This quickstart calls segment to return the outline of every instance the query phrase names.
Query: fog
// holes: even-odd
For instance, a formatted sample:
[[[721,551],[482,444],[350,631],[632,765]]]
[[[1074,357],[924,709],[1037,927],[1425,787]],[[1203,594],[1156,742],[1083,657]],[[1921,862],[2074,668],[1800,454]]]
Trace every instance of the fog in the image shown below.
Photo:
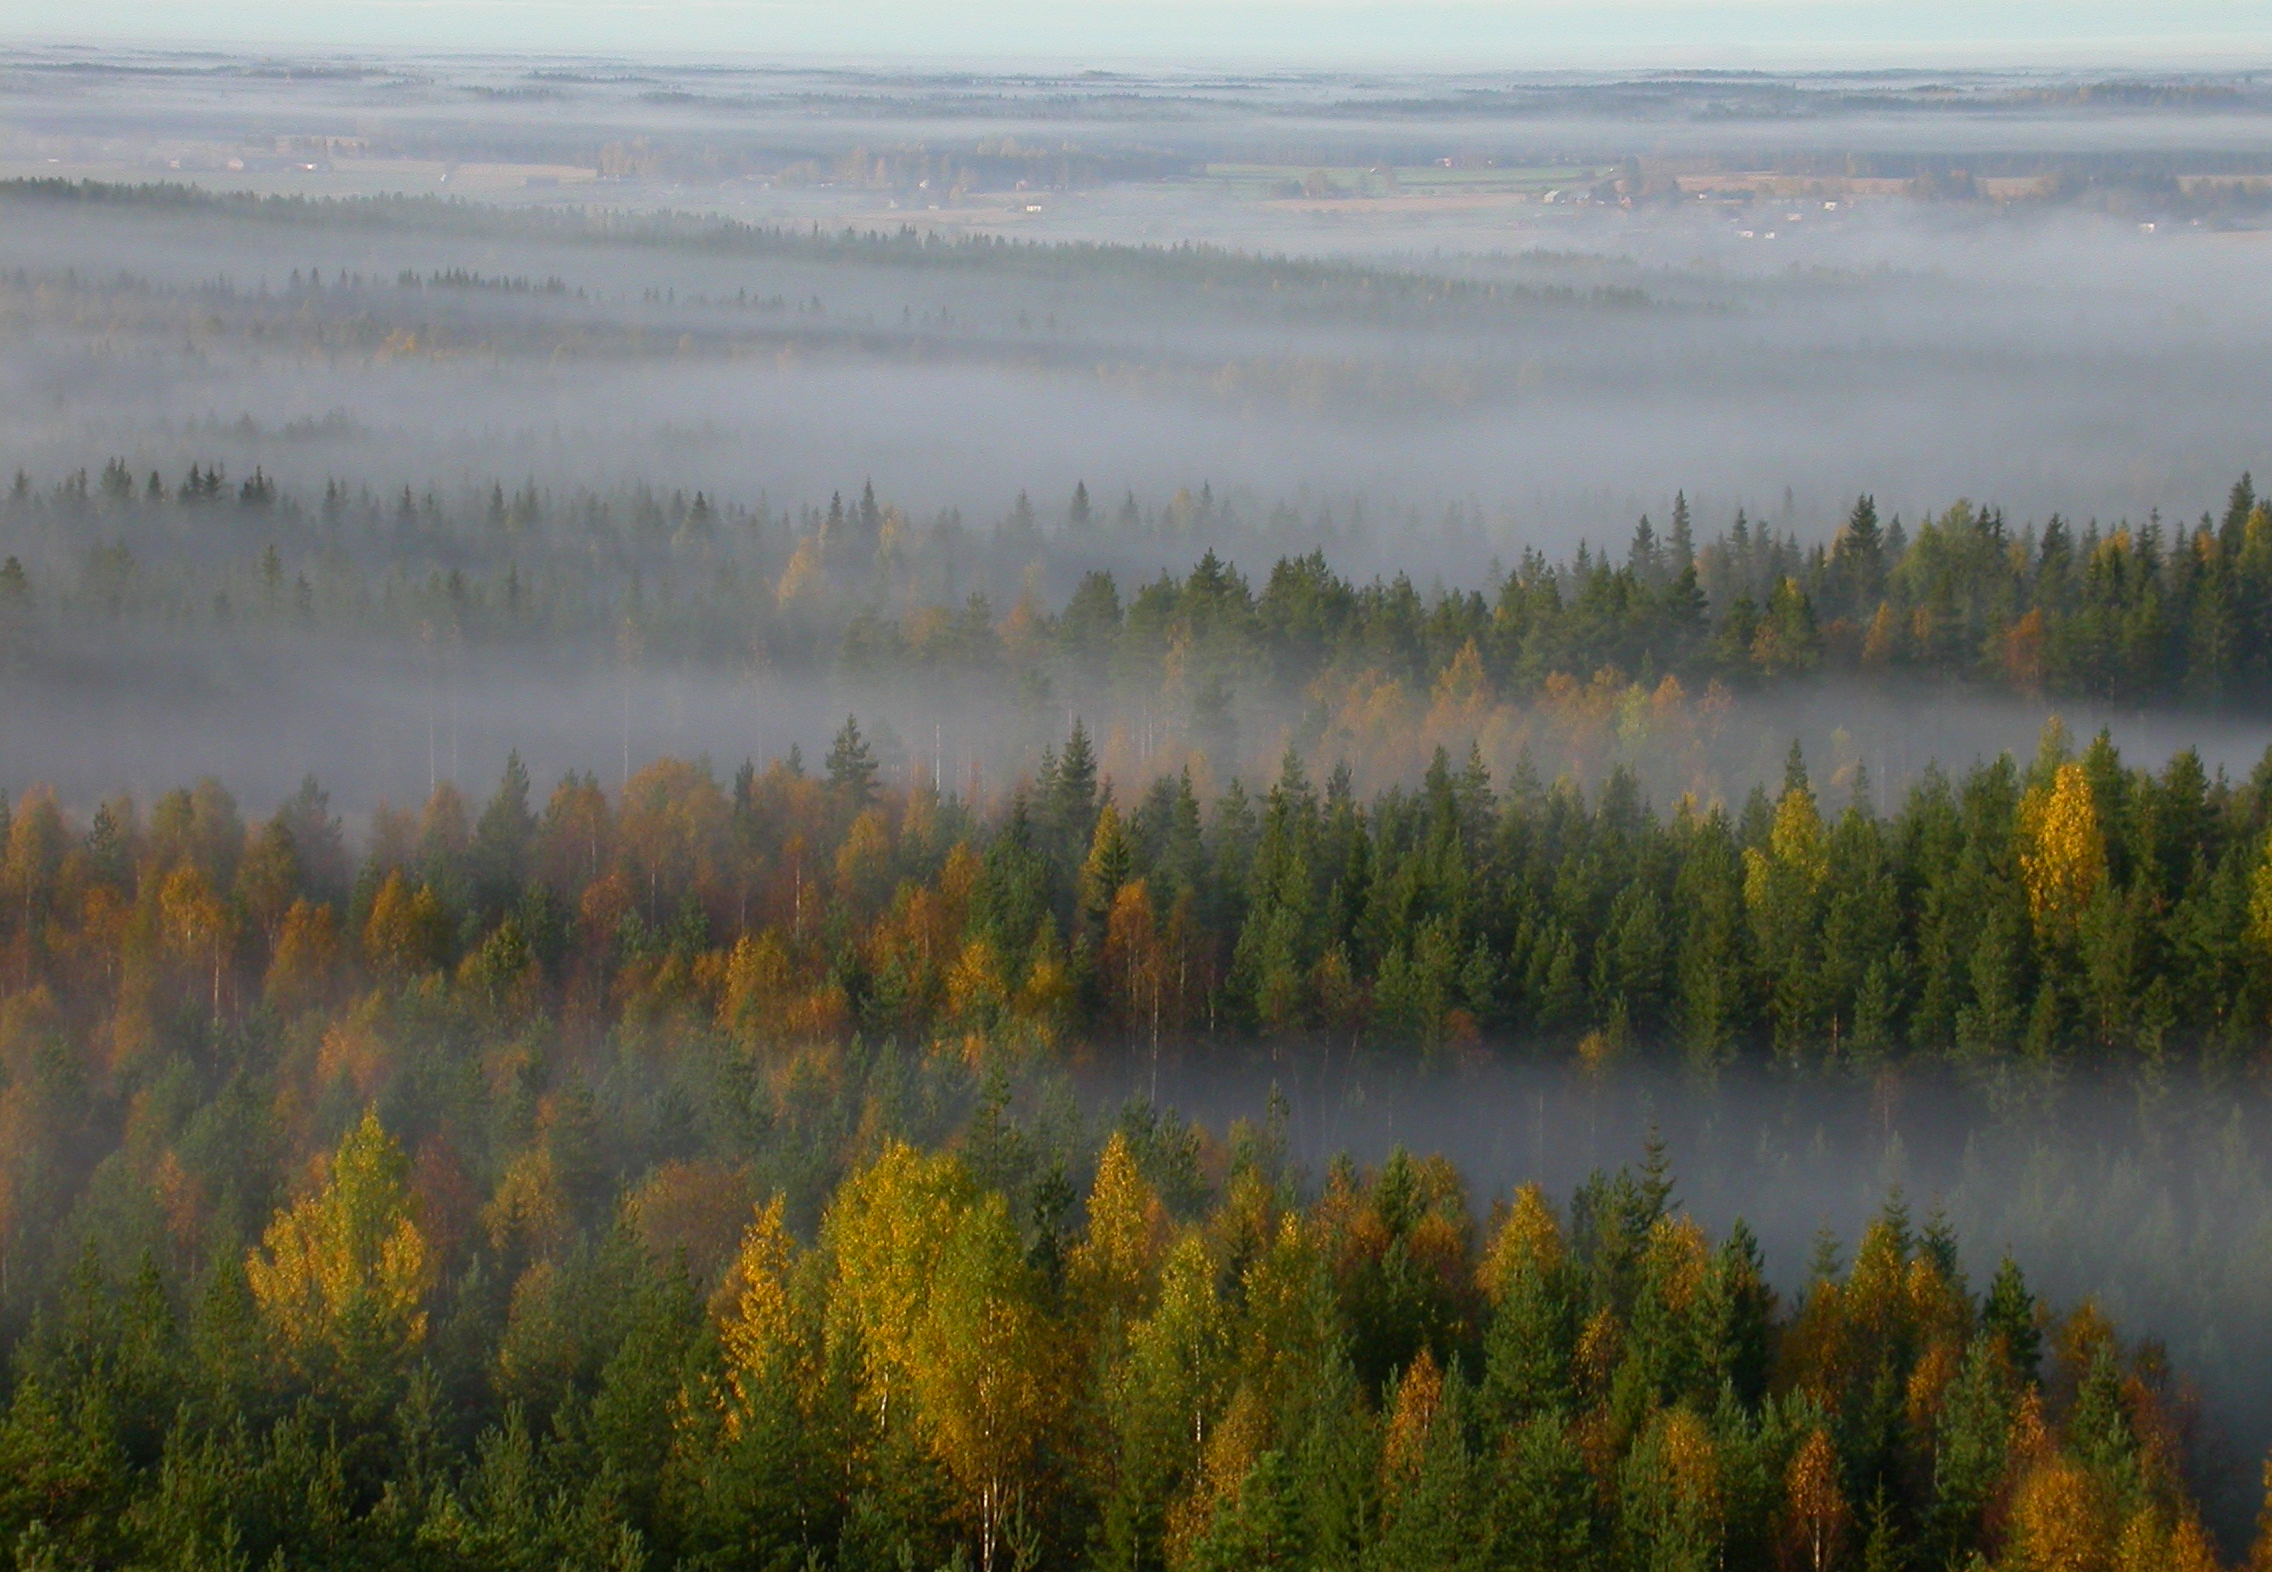
[[[1408,784],[1425,755],[1370,753],[1359,740],[1306,721],[1300,705],[1262,694],[1236,702],[1234,749],[1201,758],[1188,733],[1187,705],[1117,693],[1009,696],[980,681],[894,686],[770,668],[756,659],[729,664],[584,659],[536,653],[440,651],[430,644],[372,641],[322,649],[289,642],[252,648],[109,647],[48,666],[31,682],[19,671],[0,700],[0,765],[11,793],[46,784],[83,813],[122,789],[146,804],[171,788],[212,776],[262,814],[314,774],[355,823],[380,804],[417,805],[443,780],[485,795],[516,753],[541,786],[587,770],[611,791],[658,756],[706,760],[722,778],[747,759],[763,765],[797,750],[816,761],[849,713],[875,743],[886,781],[922,781],[989,806],[1024,786],[1076,721],[1100,741],[1107,780],[1131,801],[1155,778],[1195,765],[1202,789],[1268,785],[1291,747],[1320,775],[1345,762],[1367,792]],[[1860,797],[1890,813],[1930,767],[1954,774],[2003,754],[2031,759],[2047,720],[2086,740],[2104,729],[2129,761],[2153,766],[2190,747],[2213,773],[2245,780],[2272,747],[2272,723],[1832,681],[1744,700],[1699,727],[1605,738],[1593,722],[1517,705],[1483,751],[1499,780],[1523,766],[1591,792],[1614,767],[1631,771],[1660,815],[1685,794],[1734,809],[1755,785],[1776,791],[1797,744],[1833,807]],[[1446,734],[1439,740],[1456,755],[1468,738]]]
[[[265,56],[13,48],[0,61],[0,477],[0,552],[20,574],[0,611],[0,790],[51,784],[74,813],[213,775],[259,814],[315,774],[353,829],[450,781],[483,795],[516,752],[540,784],[587,770],[611,790],[653,758],[812,758],[857,713],[885,774],[999,805],[1080,720],[1122,798],[1186,766],[1208,791],[1274,778],[1287,748],[1374,791],[1410,785],[1436,746],[1590,789],[1628,769],[1660,813],[1776,785],[1795,742],[1826,802],[1891,806],[1928,771],[2032,750],[2050,718],[2151,765],[2193,747],[2212,771],[2245,778],[2272,746],[2272,705],[2247,685],[2178,706],[1850,671],[1686,690],[1644,669],[1558,672],[1569,687],[1469,705],[1409,674],[1370,719],[1324,680],[1233,670],[1202,750],[1205,648],[1115,673],[1067,659],[954,665],[945,638],[863,668],[855,634],[970,613],[979,638],[1012,650],[1102,568],[1123,602],[1213,550],[1259,588],[1277,559],[1315,551],[1358,585],[1406,575],[1419,598],[1495,594],[1524,554],[1609,553],[1684,501],[1702,542],[1739,516],[1808,548],[1830,541],[1859,495],[1910,526],[1963,499],[2004,510],[2018,552],[2053,515],[2110,529],[2192,523],[2272,453],[2272,95],[2257,75],[2130,82],[2043,72],[1711,77],[919,72],[504,56]],[[1715,1225],[1746,1216],[1790,1287],[1821,1225],[1850,1241],[1893,1184],[1958,1227],[1976,1286],[2009,1248],[2054,1299],[2090,1294],[2208,1387],[2238,1455],[2262,1451],[2272,1242],[2258,1094],[2143,1068],[2118,1082],[1686,1080],[1492,1060],[1421,1077],[1373,1058],[1264,1058],[1081,1068],[1094,1105],[1139,1091],[1220,1122],[1285,1089],[1302,1162],[1408,1144],[1458,1157],[1483,1204],[1534,1177],[1558,1195],[1662,1129],[1687,1203]],[[876,539],[839,547],[822,521],[873,486]],[[222,474],[207,505],[182,504],[193,470]]]
[[[1740,1217],[1758,1236],[1772,1277],[1784,1294],[1803,1293],[1820,1236],[1828,1232],[1849,1262],[1862,1231],[1893,1202],[1919,1231],[1937,1216],[1960,1240],[1962,1267],[1977,1290],[2007,1254],[2022,1264],[2036,1293],[2067,1304],[2089,1296],[2130,1332],[2163,1340],[2175,1366],[2197,1385],[2212,1425],[2210,1498],[2219,1517],[2238,1527],[2257,1506],[2257,1460],[2272,1439],[2260,1330],[2272,1309],[2272,1211],[2261,1095],[2179,1073],[2107,1080],[2016,1070],[1971,1085],[1918,1068],[1861,1081],[1735,1074],[1711,1081],[1635,1065],[1598,1078],[1562,1064],[1500,1061],[1427,1074],[1373,1055],[1330,1055],[1235,1067],[1171,1060],[1087,1074],[1082,1088],[1100,1119],[1126,1098],[1155,1098],[1220,1132],[1236,1119],[1263,1125],[1281,1096],[1290,1155],[1312,1187],[1336,1155],[1375,1165],[1395,1146],[1452,1156],[1468,1180],[1479,1224],[1521,1184],[1536,1183],[1561,1207],[1591,1172],[1644,1162],[1646,1142],[1660,1138],[1677,1187],[1674,1202],[1718,1233]]]
[[[1942,220],[1905,213],[1823,214],[1818,237],[1775,212],[1743,220],[1774,241],[1730,240],[1727,217],[1685,211],[1486,236],[1504,253],[1373,259],[1392,275],[1445,272],[1539,293],[1498,307],[1229,301],[1118,280],[724,258],[686,249],[315,231],[162,213],[52,213],[6,226],[0,265],[19,272],[14,309],[1,444],[38,473],[126,454],[139,469],[217,460],[307,486],[329,474],[414,480],[534,472],[558,483],[640,478],[739,497],[814,500],[867,479],[910,506],[1000,516],[1017,493],[1164,496],[1205,482],[1281,498],[1309,491],[1438,513],[1450,502],[1481,507],[1496,546],[1564,549],[1665,509],[1676,488],[1720,516],[1741,505],[1827,524],[1858,490],[1908,515],[1970,496],[2025,515],[2123,516],[2207,506],[2257,454],[2270,339],[2255,236],[2141,236],[2134,221],[2068,213]],[[306,302],[277,303],[292,270],[372,280],[352,303],[362,342],[310,344]],[[562,281],[567,299],[434,301],[392,286],[403,271]],[[337,412],[353,423],[353,441],[199,440],[195,422],[280,429]],[[113,298],[122,272],[154,286],[131,315]],[[218,312],[199,293],[225,279],[237,297]],[[1544,246],[1586,248],[1578,259],[1527,257]],[[1772,246],[1782,267],[1753,265],[1749,249]]]
[[[1134,584],[1217,546],[1258,579],[1274,555],[1322,546],[1342,573],[1484,588],[1525,550],[1610,546],[1683,492],[1706,531],[1744,510],[1802,539],[1826,540],[1857,493],[1908,519],[1968,497],[2023,521],[2193,517],[2260,456],[2272,361],[2260,171],[2272,167],[2272,104],[2249,77],[2128,86],[2039,72],[1712,77],[937,73],[496,56],[265,57],[19,48],[0,61],[0,174],[188,186],[181,198],[85,202],[10,187],[0,231],[0,460],[41,489],[113,459],[172,484],[192,463],[271,477],[305,514],[326,486],[439,495],[462,517],[492,481],[564,495],[649,487],[788,520],[867,484],[920,528],[947,517],[982,542],[1030,496],[1043,539],[998,551],[934,598],[1063,596],[1089,565]],[[87,675],[20,682],[8,700],[10,784],[56,774],[84,793],[229,765],[257,800],[314,769],[366,804],[451,774],[486,780],[511,747],[552,768],[621,766],[625,682],[635,688],[629,753],[766,754],[818,741],[840,707],[910,708],[815,672],[756,674],[746,646],[619,671],[610,634],[533,659],[454,656],[446,681],[412,636],[354,650],[230,647],[144,631]],[[1709,773],[1659,770],[1657,788],[1741,791],[1790,745],[1862,759],[1882,787],[2031,741],[2046,705],[1826,689],[1740,721]],[[2215,763],[2253,763],[2262,731],[2064,704],[2069,723],[2153,756],[2198,741]],[[471,553],[464,548],[362,555],[367,573],[538,567],[525,543]],[[1100,243],[1102,253],[825,245],[835,231]],[[238,571],[271,542],[296,571],[339,543],[284,516],[229,537]],[[8,542],[47,585],[82,576],[86,524]],[[451,196],[456,206],[258,208],[228,194]],[[1241,733],[1251,774],[1300,729],[1249,693]],[[1050,536],[1077,481],[1112,525],[1079,541]],[[1226,507],[1180,532],[1153,525],[1202,489]],[[955,700],[958,732],[989,736],[993,695]],[[1108,703],[1059,692],[1048,709],[1114,725]],[[161,551],[216,572],[210,534]],[[1188,241],[1224,248],[1195,263],[1156,248]]]
[[[306,485],[330,474],[413,483],[533,471],[556,483],[636,478],[739,497],[816,501],[868,478],[907,507],[1000,517],[1018,492],[1164,498],[1180,486],[1364,498],[1377,507],[1473,505],[1501,550],[1619,534],[1682,487],[1708,515],[1770,510],[1824,529],[1857,491],[1909,515],[1969,496],[2026,516],[2197,512],[2257,457],[2272,338],[2249,175],[2272,155],[2264,100],[2243,80],[2125,96],[2042,75],[1698,81],[1114,75],[1058,79],[730,70],[560,60],[120,58],[19,50],[0,79],[5,173],[170,181],[304,195],[407,190],[504,205],[497,223],[407,213],[395,224],[180,208],[19,209],[0,236],[0,267],[15,272],[0,451],[43,474],[125,453],[139,469],[213,458]],[[1157,245],[1185,241],[1367,263],[1379,276],[1304,289],[1230,275],[1197,290],[1116,267],[989,262],[951,268],[749,253],[688,230],[669,244],[587,232],[542,240],[509,217],[590,210],[705,213],[752,222]],[[394,290],[402,271],[561,281],[568,295],[532,300]],[[200,440],[199,422],[279,430],[338,411],[354,436],[315,443]],[[369,281],[350,303],[281,299],[294,269]],[[1959,201],[1890,193],[1917,177],[2007,183]],[[1414,276],[1505,285],[1494,299],[1414,292]],[[347,342],[313,329],[344,309],[369,329]],[[114,298],[121,273],[153,286],[132,312]],[[2073,199],[2034,200],[2031,184],[2064,180]]]

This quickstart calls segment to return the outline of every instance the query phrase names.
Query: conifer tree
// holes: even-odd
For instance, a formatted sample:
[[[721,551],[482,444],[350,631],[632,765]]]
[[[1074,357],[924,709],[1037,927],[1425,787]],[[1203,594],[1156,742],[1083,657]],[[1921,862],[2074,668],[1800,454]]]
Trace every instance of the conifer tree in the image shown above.
[[[845,723],[835,736],[825,762],[827,784],[839,802],[854,811],[867,807],[875,798],[878,768],[869,745],[862,735],[854,717],[848,714]]]

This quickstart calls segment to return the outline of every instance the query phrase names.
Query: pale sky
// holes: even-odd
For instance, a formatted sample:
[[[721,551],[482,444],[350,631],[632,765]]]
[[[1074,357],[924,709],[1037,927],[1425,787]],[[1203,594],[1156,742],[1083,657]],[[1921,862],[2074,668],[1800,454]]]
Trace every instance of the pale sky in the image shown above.
[[[17,41],[122,40],[305,47],[479,49],[929,57],[982,61],[1387,64],[1460,67],[2034,65],[2115,69],[2272,67],[2272,0],[1194,0],[0,0],[0,37]]]

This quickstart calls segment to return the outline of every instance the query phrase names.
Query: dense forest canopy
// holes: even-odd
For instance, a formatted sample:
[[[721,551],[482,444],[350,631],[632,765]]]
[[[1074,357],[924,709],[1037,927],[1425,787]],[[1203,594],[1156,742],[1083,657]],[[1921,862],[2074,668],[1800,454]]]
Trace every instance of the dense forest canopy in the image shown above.
[[[956,1150],[929,1152],[883,1136],[845,1173],[809,1239],[715,1155],[667,1161],[620,1194],[595,1159],[591,1094],[575,1086],[490,1109],[524,1141],[486,1203],[445,1123],[412,1151],[366,1112],[271,1215],[261,1160],[210,1127],[198,1155],[249,1180],[212,1220],[181,1197],[196,1181],[173,1154],[165,1240],[118,1278],[93,1244],[16,1350],[0,1507],[16,1565],[594,1567],[1708,1568],[1718,1566],[2088,1566],[2209,1572],[2221,1564],[2192,1506],[2193,1401],[2152,1347],[2131,1345],[2088,1304],[2053,1315],[2007,1259],[1983,1288],[1967,1283],[1947,1229],[1890,1201],[1845,1262],[1826,1239],[1793,1301],[1780,1301],[1741,1225],[1716,1241],[1679,1209],[1662,1157],[1588,1182],[1563,1209],[1526,1186],[1478,1234],[1457,1172],[1398,1151],[1372,1172],[1338,1163],[1305,1198],[1270,1127],[1242,1126],[1209,1164],[1196,1133],[1134,1107],[1093,1155],[1020,1128],[989,1095]],[[218,1117],[261,1121],[257,1098],[235,1091]],[[195,1281],[166,1266],[166,1255],[205,1256]]]
[[[677,1012],[757,1042],[892,1039],[916,1048],[1319,1038],[1428,1057],[1474,1046],[1674,1056],[1701,1070],[1744,1060],[1866,1068],[1907,1059],[2114,1065],[2245,1058],[2261,1051],[2272,1006],[2262,981],[2272,933],[2272,762],[2241,783],[2209,776],[2188,752],[2156,772],[2126,766],[2103,735],[2079,752],[2055,723],[2029,765],[2004,758],[1952,780],[1932,772],[1887,816],[1863,787],[1842,804],[1819,795],[1795,749],[1778,793],[1756,790],[1740,807],[1653,807],[1621,773],[1594,794],[1439,754],[1417,784],[1361,800],[1342,766],[1319,781],[1289,752],[1275,781],[1200,798],[1188,771],[1124,793],[1105,777],[1078,721],[1035,780],[989,806],[918,780],[888,785],[855,720],[847,720],[818,771],[795,756],[721,780],[707,764],[657,760],[611,796],[592,775],[568,775],[540,806],[517,761],[484,804],[444,781],[419,813],[380,807],[356,856],[316,782],[251,827],[213,779],[143,807],[120,796],[81,821],[39,789],[7,814],[5,932],[18,995],[38,1019],[148,1045],[164,1034],[179,967],[194,959],[209,1034],[355,996],[373,980],[434,978],[514,1020],[607,1024]]]
[[[1289,756],[1276,782],[1201,801],[1186,775],[1118,791],[1077,725],[1031,784],[997,805],[888,781],[850,719],[823,758],[736,771],[661,759],[613,793],[573,775],[541,802],[517,765],[482,803],[443,783],[421,812],[381,811],[353,846],[316,782],[251,824],[218,781],[77,816],[40,790],[9,805],[4,855],[0,1301],[14,1345],[0,1505],[17,1564],[555,1565],[1646,1566],[2215,1566],[2197,1511],[2196,1403],[2155,1343],[2125,1341],[2093,1305],[2039,1309],[2014,1265],[1969,1287],[1952,1234],[1892,1201],[1851,1257],[1827,1240],[1787,1301],[1743,1230],[1712,1240],[1677,1207],[1661,1154],[1556,1206],[1527,1189],[1490,1216],[1440,1159],[1298,1171],[1277,1114],[1220,1142],[1140,1102],[1099,1130],[1061,1096],[1016,1101],[1011,1078],[1070,1057],[1341,1049],[1417,1064],[1492,1050],[1572,1061],[1597,1076],[1627,1057],[1826,1072],[1951,1062],[1992,1081],[2067,1066],[2237,1065],[2261,1052],[2272,866],[2267,780],[2211,781],[2189,755],[2151,773],[2051,732],[2038,758],[1925,782],[1892,814],[1819,800],[1801,760],[1739,811],[1652,808],[1624,776],[1587,795],[1441,757],[1416,786],[1367,799]]]

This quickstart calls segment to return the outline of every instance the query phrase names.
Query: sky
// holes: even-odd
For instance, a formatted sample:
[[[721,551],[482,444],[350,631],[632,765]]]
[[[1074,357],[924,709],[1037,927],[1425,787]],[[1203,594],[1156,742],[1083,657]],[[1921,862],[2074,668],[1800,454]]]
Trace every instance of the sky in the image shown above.
[[[1915,65],[2005,64],[2130,69],[2272,67],[2272,0],[1563,0],[747,0],[0,0],[0,40],[128,40],[293,47],[588,50],[786,56],[920,57],[983,61],[1381,64],[1492,67]]]

